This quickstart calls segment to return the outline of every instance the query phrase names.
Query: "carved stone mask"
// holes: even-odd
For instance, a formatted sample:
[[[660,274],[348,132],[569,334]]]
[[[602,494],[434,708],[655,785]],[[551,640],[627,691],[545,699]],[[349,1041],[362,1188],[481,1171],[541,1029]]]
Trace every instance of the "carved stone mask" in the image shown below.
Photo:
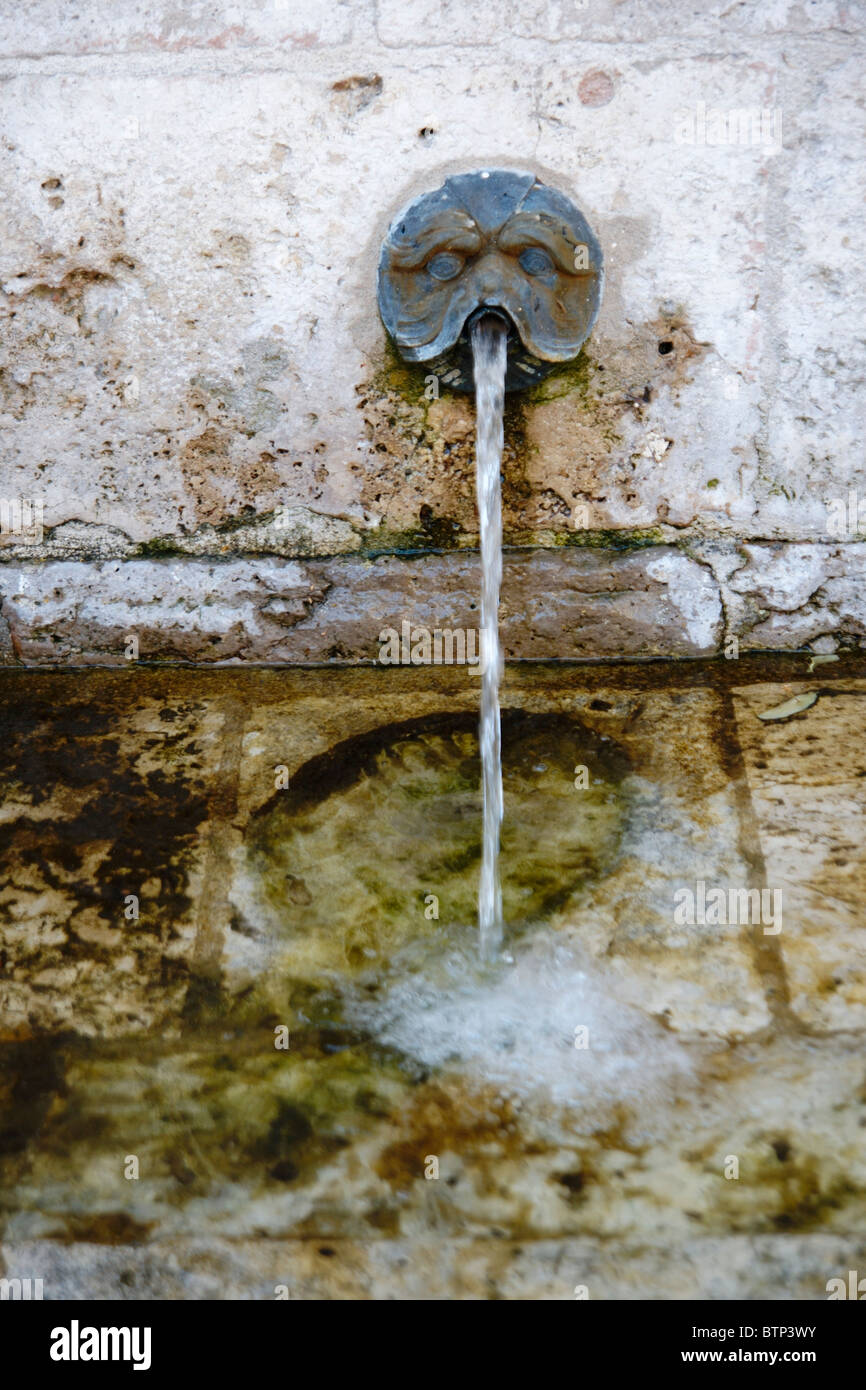
[[[405,361],[426,364],[453,390],[473,389],[468,323],[480,310],[497,309],[510,324],[506,390],[517,390],[544,376],[554,364],[575,358],[597,319],[604,269],[600,245],[579,209],[564,195],[540,182],[533,174],[492,170],[450,177],[440,189],[420,196],[393,222],[383,245],[378,272],[378,293],[381,318]]]

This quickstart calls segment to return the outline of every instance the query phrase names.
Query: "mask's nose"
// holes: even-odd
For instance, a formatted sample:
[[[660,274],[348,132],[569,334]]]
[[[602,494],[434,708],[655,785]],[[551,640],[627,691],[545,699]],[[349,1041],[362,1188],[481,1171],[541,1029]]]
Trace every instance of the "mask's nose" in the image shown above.
[[[474,284],[475,292],[480,301],[485,302],[492,300],[501,294],[503,281],[502,272],[495,255],[485,255],[477,265],[474,278]]]

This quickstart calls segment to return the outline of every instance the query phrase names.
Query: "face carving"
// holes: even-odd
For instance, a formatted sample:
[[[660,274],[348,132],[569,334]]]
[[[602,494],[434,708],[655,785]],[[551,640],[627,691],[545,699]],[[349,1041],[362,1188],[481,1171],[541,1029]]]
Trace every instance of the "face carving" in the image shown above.
[[[458,389],[472,389],[466,322],[482,307],[499,308],[511,322],[507,389],[518,389],[545,374],[552,364],[576,357],[598,314],[603,276],[601,249],[585,218],[571,201],[530,174],[493,170],[450,177],[441,188],[421,196],[394,221],[384,242],[379,265],[379,304],[383,322],[405,360],[445,368],[445,382]]]

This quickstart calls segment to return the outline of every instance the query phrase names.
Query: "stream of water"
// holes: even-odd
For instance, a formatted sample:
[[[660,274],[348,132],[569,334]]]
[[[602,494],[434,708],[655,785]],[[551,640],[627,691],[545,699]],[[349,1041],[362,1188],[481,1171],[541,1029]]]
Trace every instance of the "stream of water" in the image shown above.
[[[479,742],[481,755],[483,796],[483,844],[478,909],[482,956],[488,960],[495,955],[502,942],[502,903],[499,870],[500,829],[503,816],[499,690],[503,664],[499,635],[498,613],[502,570],[501,465],[504,434],[503,425],[507,327],[497,315],[483,315],[471,325],[476,405],[476,479],[482,572],[480,652],[483,667]]]

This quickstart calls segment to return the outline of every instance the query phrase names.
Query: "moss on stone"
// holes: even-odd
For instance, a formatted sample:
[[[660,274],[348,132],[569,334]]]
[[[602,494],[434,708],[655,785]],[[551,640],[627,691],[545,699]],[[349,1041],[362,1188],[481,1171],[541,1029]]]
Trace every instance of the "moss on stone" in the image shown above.
[[[627,530],[608,529],[600,530],[574,530],[556,534],[553,544],[558,547],[573,547],[599,549],[634,550],[667,544],[667,540],[660,526]]]
[[[392,341],[386,336],[383,347],[381,363],[374,371],[371,382],[374,393],[381,395],[397,394],[412,404],[424,407],[430,403],[425,395],[426,377],[432,369],[422,364],[409,364],[402,359]]]
[[[523,548],[543,551],[567,548],[579,548],[622,551],[637,550],[671,543],[660,527],[629,529],[585,529],[553,531],[506,531],[504,538],[505,548]]]
[[[476,536],[463,530],[459,522],[449,517],[434,517],[424,524],[403,530],[392,530],[382,527],[364,534],[358,554],[365,558],[375,558],[388,554],[408,555],[477,548],[478,540]]]
[[[179,556],[185,553],[175,538],[163,536],[151,538],[140,543],[134,552],[132,558],[157,558]]]
[[[584,397],[589,395],[595,364],[583,349],[575,359],[555,366],[545,378],[521,394],[522,400],[531,405],[545,403],[575,392]]]

